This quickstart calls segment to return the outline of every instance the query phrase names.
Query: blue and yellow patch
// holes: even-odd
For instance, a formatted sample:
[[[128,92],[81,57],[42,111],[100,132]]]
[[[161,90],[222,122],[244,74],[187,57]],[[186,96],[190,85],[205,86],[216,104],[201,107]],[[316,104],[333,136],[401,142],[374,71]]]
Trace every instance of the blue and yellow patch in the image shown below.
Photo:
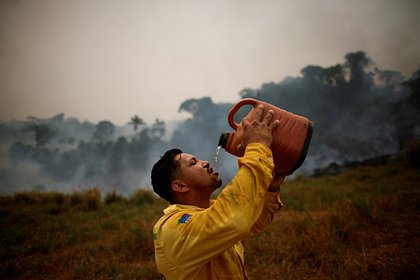
[[[158,236],[158,230],[157,228],[153,228],[153,237],[155,245],[159,245]]]
[[[192,216],[191,214],[183,214],[179,220],[178,219],[178,224],[185,224],[189,221]]]

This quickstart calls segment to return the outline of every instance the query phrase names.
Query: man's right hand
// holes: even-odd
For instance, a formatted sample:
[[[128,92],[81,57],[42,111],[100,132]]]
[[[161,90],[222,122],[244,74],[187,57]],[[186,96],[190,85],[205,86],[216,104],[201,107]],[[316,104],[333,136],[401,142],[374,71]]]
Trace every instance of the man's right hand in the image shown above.
[[[280,124],[279,120],[272,121],[273,116],[274,112],[270,109],[264,117],[262,117],[264,107],[260,104],[256,109],[253,119],[250,120],[246,117],[242,120],[243,132],[242,142],[238,146],[238,151],[244,151],[246,147],[249,143],[260,143],[264,144],[268,147],[270,147],[273,140],[273,130]]]

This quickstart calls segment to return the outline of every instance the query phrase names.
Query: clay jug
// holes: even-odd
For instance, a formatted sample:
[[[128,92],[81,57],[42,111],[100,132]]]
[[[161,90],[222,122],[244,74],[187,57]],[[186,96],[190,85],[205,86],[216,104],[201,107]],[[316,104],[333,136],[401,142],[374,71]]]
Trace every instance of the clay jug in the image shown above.
[[[235,131],[222,133],[219,141],[219,145],[228,152],[239,157],[243,157],[243,153],[236,148],[241,143],[243,131],[243,125],[235,122],[234,116],[241,107],[245,105],[253,105],[252,109],[245,118],[252,120],[256,111],[256,107],[261,104],[264,106],[263,116],[270,110],[274,110],[273,120],[279,119],[280,123],[273,131],[273,141],[271,147],[276,172],[284,176],[292,174],[296,169],[300,167],[305,160],[310,143],[313,130],[313,123],[306,118],[292,113],[265,102],[250,98],[246,98],[241,100],[232,107],[227,118],[229,124]]]

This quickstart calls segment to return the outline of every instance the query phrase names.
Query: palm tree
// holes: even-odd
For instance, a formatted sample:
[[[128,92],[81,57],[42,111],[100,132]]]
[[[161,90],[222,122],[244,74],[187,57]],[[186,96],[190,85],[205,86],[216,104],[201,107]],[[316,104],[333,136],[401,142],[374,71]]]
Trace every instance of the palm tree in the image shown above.
[[[133,125],[135,131],[137,131],[138,126],[140,125],[144,125],[145,123],[142,118],[141,118],[136,115],[132,117],[131,116],[131,120],[129,124]]]
[[[161,139],[165,133],[165,122],[157,118],[156,117],[155,122],[152,126],[152,133],[156,139]]]

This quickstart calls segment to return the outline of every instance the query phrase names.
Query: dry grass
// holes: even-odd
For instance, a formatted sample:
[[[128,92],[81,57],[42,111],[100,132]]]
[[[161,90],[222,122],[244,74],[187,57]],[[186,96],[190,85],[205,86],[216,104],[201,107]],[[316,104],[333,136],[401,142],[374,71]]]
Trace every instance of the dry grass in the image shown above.
[[[256,238],[245,242],[249,274],[252,279],[420,279],[420,248],[419,205],[420,199],[418,185],[420,178],[420,170],[410,168],[403,162],[399,161],[380,167],[362,167],[342,175],[313,179],[302,178],[286,183],[282,186],[282,196],[286,206],[284,210],[276,216],[275,221],[265,233]]]
[[[159,279],[155,268],[151,230],[156,218],[165,206],[164,202],[152,196],[148,191],[138,191],[133,202],[120,196],[116,199],[103,199],[109,203],[102,203],[99,192],[94,188],[83,192],[66,195],[55,193],[22,193],[9,197],[1,197],[0,218],[3,226],[0,231],[1,244],[0,251],[0,279]],[[61,197],[58,203],[55,199],[57,195]]]
[[[419,190],[420,173],[418,169],[408,167],[404,161],[396,161],[380,167],[362,167],[340,175],[320,178],[301,178],[283,183],[282,196],[285,207],[276,217],[270,228],[258,236],[244,242],[246,253],[246,265],[250,279],[419,279],[420,269]],[[0,197],[0,279],[158,279],[159,275],[155,268],[151,229],[166,204],[147,191],[139,191],[128,199],[114,192],[105,195],[103,200],[97,188],[71,194],[53,193],[20,193],[7,197]]]

